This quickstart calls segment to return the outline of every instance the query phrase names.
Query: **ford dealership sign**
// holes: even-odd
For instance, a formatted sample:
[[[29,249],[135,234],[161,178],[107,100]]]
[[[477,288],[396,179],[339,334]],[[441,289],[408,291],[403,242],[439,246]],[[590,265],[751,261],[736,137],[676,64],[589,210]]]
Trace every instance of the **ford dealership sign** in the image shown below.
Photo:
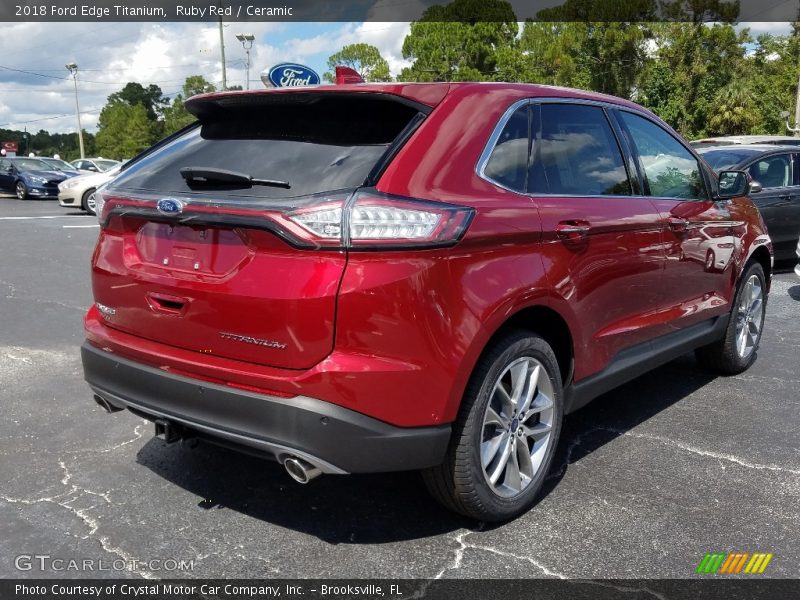
[[[265,85],[271,85],[277,87],[295,87],[313,85],[319,84],[321,80],[318,74],[313,70],[306,66],[293,63],[281,63],[262,73],[261,78]]]

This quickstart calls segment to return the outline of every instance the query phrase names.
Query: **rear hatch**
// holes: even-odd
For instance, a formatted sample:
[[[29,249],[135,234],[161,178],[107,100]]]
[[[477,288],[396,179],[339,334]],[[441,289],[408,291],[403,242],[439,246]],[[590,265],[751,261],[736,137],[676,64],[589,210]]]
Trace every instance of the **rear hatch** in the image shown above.
[[[333,346],[337,292],[348,257],[341,244],[310,233],[299,216],[310,207],[329,207],[334,215],[360,186],[371,183],[428,110],[396,94],[321,92],[244,94],[201,98],[188,104],[201,123],[166,141],[129,167],[100,193],[98,213],[103,225],[93,261],[93,295],[108,326],[143,338],[212,355],[284,368],[308,369],[329,354]]]

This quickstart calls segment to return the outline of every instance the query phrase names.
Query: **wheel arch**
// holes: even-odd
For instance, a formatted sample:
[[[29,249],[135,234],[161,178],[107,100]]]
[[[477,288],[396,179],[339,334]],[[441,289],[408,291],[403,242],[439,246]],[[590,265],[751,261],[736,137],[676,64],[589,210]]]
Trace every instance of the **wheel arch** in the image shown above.
[[[753,250],[741,271],[740,276],[747,270],[748,266],[754,262],[760,263],[764,271],[767,283],[768,290],[771,284],[772,270],[772,256],[766,245],[760,245]]]

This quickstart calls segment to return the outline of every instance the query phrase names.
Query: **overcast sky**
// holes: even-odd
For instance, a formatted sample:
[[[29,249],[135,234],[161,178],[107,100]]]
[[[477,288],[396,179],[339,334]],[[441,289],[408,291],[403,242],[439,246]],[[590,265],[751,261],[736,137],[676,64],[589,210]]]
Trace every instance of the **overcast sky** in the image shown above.
[[[73,132],[77,130],[73,82],[64,65],[72,61],[79,65],[79,96],[83,128],[95,132],[99,113],[109,94],[119,90],[129,81],[159,85],[167,97],[175,96],[188,75],[201,74],[220,87],[222,79],[218,24],[193,23],[31,23],[13,24],[3,23],[0,29],[0,128],[21,129],[27,126],[28,131]],[[322,77],[328,57],[346,44],[365,42],[377,46],[395,74],[406,64],[402,58],[401,47],[409,28],[408,23],[225,23],[224,28],[228,85],[245,85],[245,53],[236,33],[254,33],[256,38],[251,53],[251,88],[264,87],[258,76],[263,69],[283,61],[299,62],[314,68]]]
[[[201,74],[218,86],[222,81],[218,25],[196,23],[2,23],[0,31],[0,128],[21,129],[34,133],[43,128],[51,132],[76,132],[73,82],[63,65],[69,61],[79,64],[79,94],[83,128],[95,132],[98,116],[109,94],[119,90],[129,81],[159,85],[167,97],[175,96],[187,75]],[[395,75],[406,65],[400,50],[409,28],[408,23],[251,23],[224,24],[228,84],[245,86],[244,51],[235,37],[237,33],[251,32],[257,36],[251,52],[251,88],[263,87],[258,77],[261,71],[279,62],[286,61],[305,63],[322,75],[328,56],[348,43],[365,42],[378,47]],[[765,32],[780,34],[789,31],[786,23],[749,23],[754,35]]]

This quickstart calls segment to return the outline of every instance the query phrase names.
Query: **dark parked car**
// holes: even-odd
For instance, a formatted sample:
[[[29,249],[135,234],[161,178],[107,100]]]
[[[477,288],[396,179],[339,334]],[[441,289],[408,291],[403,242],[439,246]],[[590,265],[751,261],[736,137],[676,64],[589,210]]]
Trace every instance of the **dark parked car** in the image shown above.
[[[774,135],[743,135],[739,136],[723,136],[699,139],[690,141],[690,145],[698,149],[704,147],[759,144],[774,145],[796,146],[800,145],[800,138],[792,136]]]
[[[763,217],[773,244],[775,261],[783,263],[794,260],[800,232],[800,148],[791,146],[751,145],[740,145],[698,149],[701,157],[705,159],[715,171],[733,169],[746,171],[751,177],[755,185],[751,191],[751,196]]]
[[[58,193],[58,184],[67,178],[66,174],[53,168],[41,160],[34,158],[7,158],[0,158],[0,189],[6,190],[15,193],[18,199],[24,199],[30,197],[44,198],[57,197]]]
[[[627,100],[585,92],[520,84],[433,83],[323,86],[195,96],[185,104],[199,121],[134,161],[96,194],[100,231],[92,263],[94,303],[85,317],[84,371],[97,403],[110,412],[125,408],[155,422],[156,433],[168,441],[196,437],[261,453],[282,462],[290,476],[302,484],[319,475],[420,469],[432,494],[449,508],[482,520],[508,519],[531,507],[552,463],[564,416],[597,396],[690,350],[704,363],[723,373],[739,373],[753,364],[761,336],[771,272],[771,248],[760,215],[746,195],[750,183],[742,171],[714,175],[680,137],[653,114]],[[726,249],[709,264],[697,248],[703,243]],[[685,249],[694,231],[703,233]]]
[[[37,157],[40,160],[48,165],[54,170],[61,171],[70,177],[74,177],[83,174],[71,164],[63,160],[55,158]]]

